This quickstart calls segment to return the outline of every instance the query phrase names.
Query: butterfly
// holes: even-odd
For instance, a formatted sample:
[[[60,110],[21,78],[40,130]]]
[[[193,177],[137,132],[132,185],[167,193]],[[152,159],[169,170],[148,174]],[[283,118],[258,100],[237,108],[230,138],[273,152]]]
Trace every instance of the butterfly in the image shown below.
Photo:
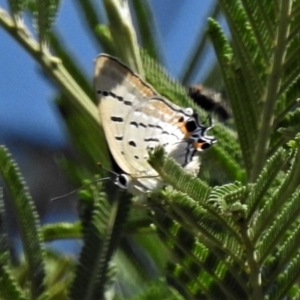
[[[198,153],[208,148],[216,141],[214,137],[206,134],[211,127],[206,127],[200,123],[197,113],[193,109],[180,107],[157,93],[154,88],[128,67],[117,59],[106,54],[100,54],[95,60],[94,86],[98,101],[100,116],[105,135],[110,151],[115,162],[122,171],[116,178],[115,182],[121,189],[128,189],[132,194],[143,193],[154,190],[162,186],[162,180],[148,162],[149,152],[159,146],[163,147],[166,155],[171,157],[187,171],[195,173],[199,170],[199,158]]]

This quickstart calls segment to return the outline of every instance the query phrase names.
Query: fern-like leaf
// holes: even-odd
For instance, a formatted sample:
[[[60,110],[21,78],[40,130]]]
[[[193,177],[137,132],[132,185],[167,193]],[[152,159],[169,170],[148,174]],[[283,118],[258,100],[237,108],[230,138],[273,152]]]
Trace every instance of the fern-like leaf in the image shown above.
[[[211,189],[203,182],[198,179],[194,176],[184,172],[180,166],[174,162],[174,160],[170,158],[165,158],[164,150],[162,147],[157,149],[152,153],[150,153],[149,162],[164,180],[180,191],[185,192],[192,198],[204,204],[206,200]]]
[[[154,222],[163,242],[172,250],[173,257],[167,268],[168,275],[173,283],[181,292],[184,295],[191,299],[216,299],[222,295],[227,295],[229,299],[236,299],[234,291],[234,288],[244,295],[242,291],[247,289],[243,281],[239,270],[232,264],[232,255],[227,256],[225,248],[226,242],[222,245],[219,244],[220,249],[213,240],[216,236],[218,229],[203,210],[202,217],[196,217],[199,223],[197,227],[198,231],[193,230],[184,224],[192,226],[194,216],[189,211],[185,216],[183,212],[187,210],[179,204],[177,208],[173,205],[166,209],[166,214],[162,215],[160,209],[155,210],[156,214],[153,218]],[[236,246],[234,255],[238,256],[239,249]],[[228,287],[229,280],[234,287],[232,289]],[[182,213],[178,216],[179,211]]]
[[[6,253],[8,250],[7,230],[6,226],[5,217],[6,212],[5,210],[3,194],[3,190],[4,189],[0,188],[0,253]]]
[[[274,218],[272,223],[264,234],[259,244],[258,243],[259,257],[261,263],[270,255],[274,249],[273,245],[279,245],[287,239],[292,237],[297,231],[297,229],[290,237],[286,236],[289,229],[293,228],[293,223],[296,222],[300,212],[300,191],[298,190],[289,200],[282,208],[279,214]],[[297,248],[288,248],[286,245],[284,248],[285,256],[293,257],[293,251],[297,250],[300,246],[299,241],[295,246]],[[284,255],[279,258],[283,259]]]
[[[209,34],[215,48],[221,70],[222,70],[224,80],[234,115],[237,126],[238,134],[242,152],[244,164],[249,176],[252,165],[252,156],[253,142],[256,131],[255,132],[256,125],[252,123],[255,119],[251,118],[251,111],[253,111],[251,107],[244,107],[249,102],[246,100],[241,103],[240,96],[245,88],[243,80],[240,71],[232,59],[233,52],[223,32],[218,24],[214,20],[209,20]],[[249,110],[250,114],[247,114]]]
[[[246,13],[245,7],[238,1],[231,2],[221,0],[221,7],[223,7],[228,23],[232,37],[232,47],[235,53],[236,65],[240,71],[240,76],[246,84],[241,88],[244,88],[244,93],[239,94],[248,98],[250,94],[253,99],[244,100],[247,104],[247,112],[252,119],[252,123],[247,123],[250,125],[256,127],[257,121],[257,114],[259,107],[259,101],[262,95],[263,89],[262,81],[261,80],[264,75],[263,71],[264,65],[261,61],[262,60],[261,49],[257,43],[253,29]],[[268,55],[264,57],[268,62]],[[236,26],[237,22],[240,26]],[[255,30],[259,30],[257,26]],[[230,99],[232,102],[234,99]]]
[[[135,71],[143,78],[144,74],[142,66],[136,34],[133,26],[128,1],[126,0],[121,1],[109,0],[104,0],[103,2],[106,12],[109,23],[109,27],[117,55],[125,64],[129,66]]]
[[[28,0],[11,0],[7,1],[9,2],[10,9],[14,19],[17,22],[19,18],[20,19],[22,12],[24,11],[28,4]]]
[[[288,296],[292,299],[298,299],[299,295],[299,289],[295,284],[295,283],[298,279],[300,275],[300,253],[298,252],[296,256],[295,256],[291,259],[291,263],[287,266],[285,270],[274,285],[273,289],[270,294],[270,299],[279,300],[280,300]],[[293,290],[293,285],[295,288],[294,292]]]
[[[68,223],[64,222],[60,223],[58,222],[54,224],[47,224],[42,227],[42,232],[44,241],[48,242],[56,240],[67,239],[77,239],[81,238],[82,235],[81,230],[82,230],[81,225],[79,222],[75,223]]]
[[[267,162],[263,170],[259,176],[256,182],[252,187],[247,204],[249,205],[249,210],[248,219],[250,220],[253,216],[253,214],[257,212],[258,207],[262,205],[261,201],[264,194],[265,195],[268,189],[273,182],[276,176],[286,162],[288,157],[287,152],[280,148]],[[263,215],[257,215],[257,223],[260,218],[264,218]]]
[[[298,223],[291,226],[292,230],[287,231],[289,234],[282,234],[278,233],[281,237],[283,236],[282,240],[279,245],[278,250],[274,256],[276,258],[270,262],[266,267],[272,272],[269,272],[269,276],[265,279],[265,289],[269,289],[276,284],[278,278],[285,272],[288,265],[292,263],[292,259],[298,256],[300,245],[299,246],[300,234],[300,228]],[[294,194],[293,200],[299,201],[299,189],[295,195]],[[275,219],[279,221],[278,222],[282,221],[282,215]],[[295,214],[299,213],[299,210],[296,210]],[[285,224],[288,223],[284,219]],[[291,206],[295,207],[295,204]],[[281,231],[284,228],[280,228]]]
[[[249,22],[253,31],[253,37],[255,37],[257,48],[265,65],[269,64],[269,55],[271,48],[272,38],[274,38],[274,25],[270,19],[275,18],[275,14],[274,5],[272,2],[263,2],[255,0],[256,1],[246,0],[241,0],[241,4],[242,3]]]
[[[50,31],[53,24],[60,5],[60,0],[36,0],[36,11],[35,13],[36,17],[36,21],[38,32],[40,45],[44,47],[45,46],[47,46]]]
[[[32,295],[36,297],[44,291],[44,280],[45,276],[44,261],[44,246],[42,242],[39,219],[30,195],[18,168],[8,151],[5,147],[1,146],[0,149],[0,173],[2,176],[11,197],[15,213],[20,227],[21,237],[23,244],[26,259],[28,263],[31,289]]]
[[[190,210],[193,210],[197,215],[197,208],[200,207],[200,215],[202,214],[201,209],[208,210],[214,218],[215,218],[225,227],[236,237],[237,237],[231,229],[227,221],[214,209],[212,209],[212,205],[208,202],[208,196],[211,190],[207,185],[197,178],[183,171],[181,167],[177,164],[170,158],[164,158],[164,152],[162,148],[158,148],[155,152],[150,155],[149,163],[151,164],[161,177],[164,181],[170,184],[182,193],[186,193],[186,194],[192,201],[187,198],[183,203],[186,207],[190,206]]]
[[[254,231],[255,233],[254,241],[258,241],[264,233],[264,232],[274,221],[274,217],[281,213],[283,208],[286,203],[288,198],[295,192],[298,187],[300,179],[300,175],[298,171],[300,166],[300,153],[299,149],[296,149],[293,154],[293,158],[292,163],[290,169],[286,173],[285,177],[282,179],[281,184],[277,190],[273,194],[266,202],[262,209],[259,213]],[[296,136],[294,143],[299,146],[299,136]],[[274,225],[277,226],[281,224],[279,223]]]
[[[109,264],[112,256],[119,242],[124,222],[127,217],[129,205],[129,202],[125,201],[118,201],[114,200],[111,204],[108,203],[103,193],[95,195],[95,200],[91,218],[84,230],[84,245],[80,257],[76,272],[76,276],[71,289],[71,298],[75,300],[94,299],[103,299],[107,286],[111,279],[108,275],[110,266]]]
[[[28,299],[25,293],[23,292],[13,276],[12,271],[8,268],[8,263],[4,264],[3,261],[3,252],[0,257],[0,298],[3,300],[12,300],[10,299],[19,300],[28,300]]]

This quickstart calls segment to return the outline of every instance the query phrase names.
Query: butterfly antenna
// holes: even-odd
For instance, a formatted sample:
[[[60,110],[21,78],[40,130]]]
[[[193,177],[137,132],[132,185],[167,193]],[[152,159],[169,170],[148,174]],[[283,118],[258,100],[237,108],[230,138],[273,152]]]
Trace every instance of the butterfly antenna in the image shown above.
[[[55,201],[69,196],[91,185],[92,184],[97,183],[97,182],[106,180],[110,179],[110,177],[107,177],[103,178],[97,179],[82,186],[68,193],[61,196],[55,197],[50,199],[52,200],[49,201]]]
[[[99,167],[103,170],[115,176],[116,176],[120,175],[118,173],[111,170],[107,169],[104,167],[103,166],[100,162],[97,163],[98,167]]]

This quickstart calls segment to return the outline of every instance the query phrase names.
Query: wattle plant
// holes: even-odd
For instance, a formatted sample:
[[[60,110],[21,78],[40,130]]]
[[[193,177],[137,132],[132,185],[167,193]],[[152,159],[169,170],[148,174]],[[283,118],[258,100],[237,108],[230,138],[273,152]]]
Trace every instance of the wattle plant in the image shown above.
[[[299,283],[300,269],[300,228],[299,224],[300,202],[300,137],[299,133],[300,113],[298,106],[300,61],[299,0],[260,1],[256,0],[219,0],[208,19],[207,30],[191,55],[186,71],[181,76],[182,82],[186,85],[204,51],[204,44],[211,40],[217,59],[216,64],[207,76],[207,85],[213,79],[222,83],[226,103],[233,117],[224,123],[216,117],[213,132],[218,142],[201,156],[202,162],[198,177],[188,175],[171,159],[166,159],[161,148],[152,153],[149,162],[168,185],[160,191],[150,194],[146,202],[133,201],[132,196],[118,191],[109,181],[92,185],[80,193],[81,202],[83,207],[79,223],[58,223],[41,226],[36,209],[15,163],[4,146],[0,147],[0,173],[10,196],[14,212],[18,221],[24,254],[24,260],[13,261],[3,220],[7,213],[1,193],[0,234],[0,299],[137,299],[297,299],[300,295]],[[92,84],[85,78],[52,24],[59,8],[59,1],[38,1],[10,0],[10,14],[0,7],[0,26],[14,38],[39,64],[57,87],[56,103],[61,110],[74,143],[84,163],[80,164],[65,160],[64,167],[70,172],[84,173],[92,179],[94,174],[99,173],[97,162],[108,161],[107,168],[111,166],[109,153],[98,115]],[[118,57],[142,76],[161,94],[181,106],[195,108],[204,121],[207,114],[190,97],[186,86],[171,79],[159,64],[159,48],[153,31],[151,10],[147,2],[131,0],[131,13],[136,21],[135,28],[129,18],[123,19],[124,14],[130,15],[127,1],[102,0],[108,22],[102,21],[96,2],[89,0],[76,0],[86,24],[102,51]],[[73,238],[83,239],[82,251],[78,259],[70,259],[62,254],[55,254],[45,246],[45,242]],[[31,18],[37,28],[38,38],[34,39],[23,21],[24,14]],[[224,32],[217,20],[220,15],[225,17],[229,32]],[[138,45],[136,31],[140,35]]]

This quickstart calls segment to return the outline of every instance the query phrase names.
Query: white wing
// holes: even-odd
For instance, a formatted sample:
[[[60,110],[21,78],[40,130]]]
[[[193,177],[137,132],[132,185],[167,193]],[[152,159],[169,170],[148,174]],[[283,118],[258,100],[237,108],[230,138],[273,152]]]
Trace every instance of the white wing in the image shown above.
[[[123,171],[129,174],[133,172],[129,161],[124,158],[123,144],[125,125],[128,115],[132,111],[132,107],[139,105],[146,98],[156,94],[155,90],[127,67],[116,59],[104,54],[98,56],[95,63],[94,85],[99,102],[99,108],[101,121],[110,150],[116,162]]]

